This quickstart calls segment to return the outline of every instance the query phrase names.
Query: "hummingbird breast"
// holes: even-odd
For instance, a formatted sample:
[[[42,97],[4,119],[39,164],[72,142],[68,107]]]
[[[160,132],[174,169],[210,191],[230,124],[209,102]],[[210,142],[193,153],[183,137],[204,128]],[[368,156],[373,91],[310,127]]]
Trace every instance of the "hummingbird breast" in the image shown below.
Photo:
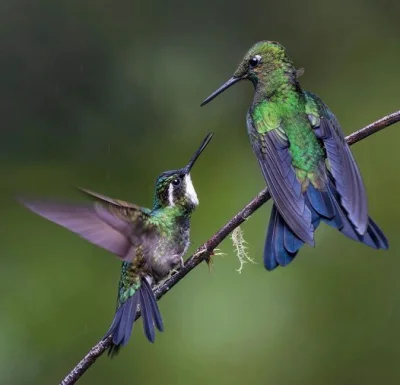
[[[162,280],[164,278],[169,274],[171,270],[177,267],[183,263],[183,256],[186,252],[190,243],[190,225],[189,218],[184,217],[177,219],[178,223],[174,226],[172,231],[169,231],[167,236],[160,237],[158,243],[149,259],[148,264],[152,275],[156,281]]]

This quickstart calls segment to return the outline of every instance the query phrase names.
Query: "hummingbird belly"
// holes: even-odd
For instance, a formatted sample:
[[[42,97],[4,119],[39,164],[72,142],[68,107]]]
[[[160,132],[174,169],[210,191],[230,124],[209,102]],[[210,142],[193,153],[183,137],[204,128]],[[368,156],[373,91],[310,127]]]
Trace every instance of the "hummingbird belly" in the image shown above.
[[[150,261],[150,266],[149,266],[156,281],[162,280],[164,278],[174,269],[183,264],[183,256],[187,251],[189,244],[189,229],[183,229],[179,231],[169,240],[164,239],[154,251],[154,253]]]

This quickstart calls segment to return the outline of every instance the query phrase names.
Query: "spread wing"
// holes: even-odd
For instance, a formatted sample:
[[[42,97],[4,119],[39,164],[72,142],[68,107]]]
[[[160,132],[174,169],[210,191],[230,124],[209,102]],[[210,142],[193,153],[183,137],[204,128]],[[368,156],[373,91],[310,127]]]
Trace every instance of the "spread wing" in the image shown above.
[[[20,202],[26,207],[37,214],[75,233],[81,237],[94,244],[109,251],[125,261],[131,261],[136,255],[136,250],[139,246],[145,257],[148,252],[156,240],[156,228],[147,221],[149,215],[149,211],[128,203],[122,204],[118,201],[95,193],[88,193],[104,203],[96,202],[92,204],[83,205],[60,203],[42,200],[20,199]]]
[[[311,221],[311,213],[307,206],[303,195],[301,191],[301,185],[296,176],[295,171],[292,165],[292,159],[289,149],[289,142],[284,132],[279,128],[273,129],[261,134],[254,125],[250,110],[247,115],[247,125],[248,131],[253,147],[272,197],[277,208],[284,220],[295,234],[302,240],[310,245],[314,245],[313,228]]]
[[[323,141],[332,174],[335,181],[336,188],[340,195],[342,204],[346,211],[357,232],[362,235],[366,232],[368,225],[368,218],[367,199],[364,184],[358,167],[347,143],[338,121],[335,116],[319,97],[311,93],[306,92],[307,104],[306,113],[308,113],[309,119],[315,130],[317,137]]]

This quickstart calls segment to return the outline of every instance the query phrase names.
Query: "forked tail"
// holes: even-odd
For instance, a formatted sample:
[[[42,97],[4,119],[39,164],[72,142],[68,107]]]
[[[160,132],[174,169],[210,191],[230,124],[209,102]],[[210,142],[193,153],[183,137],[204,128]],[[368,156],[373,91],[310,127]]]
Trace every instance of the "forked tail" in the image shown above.
[[[112,357],[119,353],[120,348],[128,342],[132,332],[136,314],[137,306],[140,305],[141,313],[143,321],[143,328],[146,336],[150,342],[154,342],[155,338],[155,331],[154,324],[161,333],[164,330],[162,318],[153,292],[146,278],[141,278],[141,284],[134,294],[127,299],[124,303],[120,305],[116,312],[111,326],[107,332],[104,338],[112,334],[112,344],[108,351],[108,355]]]

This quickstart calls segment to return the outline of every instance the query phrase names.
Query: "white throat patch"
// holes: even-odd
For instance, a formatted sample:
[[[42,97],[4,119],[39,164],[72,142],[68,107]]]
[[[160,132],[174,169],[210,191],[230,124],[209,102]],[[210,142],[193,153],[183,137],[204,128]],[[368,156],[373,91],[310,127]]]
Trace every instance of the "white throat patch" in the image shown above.
[[[190,174],[186,174],[184,178],[185,179],[186,191],[186,197],[191,201],[192,205],[193,203],[196,207],[199,203],[199,201],[195,190],[191,179]]]
[[[175,206],[174,198],[173,193],[173,189],[174,191],[172,183],[169,184],[168,193],[168,198],[169,206],[171,207]]]

